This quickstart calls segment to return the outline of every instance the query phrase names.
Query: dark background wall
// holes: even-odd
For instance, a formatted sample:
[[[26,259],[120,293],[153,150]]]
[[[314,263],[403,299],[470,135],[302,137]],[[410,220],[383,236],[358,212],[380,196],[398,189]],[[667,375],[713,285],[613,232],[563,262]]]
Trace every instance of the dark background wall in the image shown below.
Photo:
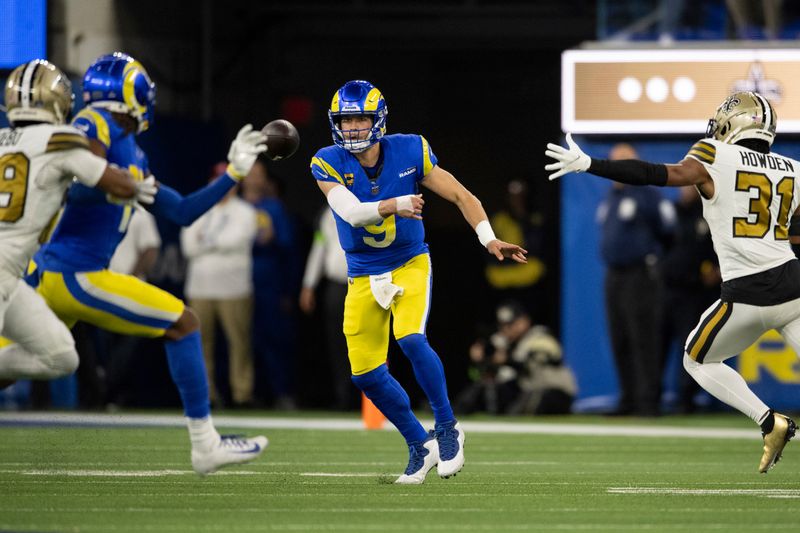
[[[157,177],[185,192],[203,184],[209,164],[224,158],[229,140],[243,122],[260,125],[283,116],[296,121],[303,143],[294,158],[275,164],[271,170],[287,180],[287,201],[308,234],[314,217],[325,201],[307,170],[313,152],[331,142],[326,112],[334,90],[351,78],[369,79],[383,91],[389,107],[388,132],[420,133],[428,139],[441,164],[480,197],[490,214],[502,206],[506,183],[511,179],[528,180],[533,202],[545,213],[548,239],[544,258],[549,267],[547,301],[536,305],[547,306],[550,325],[558,328],[558,190],[544,179],[543,143],[560,135],[560,51],[595,37],[595,2],[572,0],[553,2],[502,1],[390,2],[250,2],[242,0],[183,2],[117,0],[116,6],[123,50],[143,62],[158,86],[158,119],[154,128],[141,138]],[[486,255],[456,208],[427,194],[425,219],[435,267],[433,311],[427,333],[445,361],[452,388],[459,388],[466,378],[466,349],[474,337],[476,324],[492,320],[483,274]],[[300,364],[313,360],[315,346],[301,343]],[[393,367],[402,375],[409,372],[402,360]]]
[[[511,177],[540,177],[541,138],[559,130],[560,82],[560,51],[594,36],[594,5],[587,1],[537,2],[287,2],[283,3],[232,1],[171,2],[147,0],[135,2],[117,1],[120,31],[125,50],[142,61],[158,84],[159,111],[164,114],[199,119],[208,107],[207,118],[220,121],[228,138],[246,120],[260,125],[284,113],[292,100],[309,104],[309,123],[300,125],[303,145],[293,160],[281,163],[280,171],[292,177],[289,200],[308,216],[318,207],[306,198],[314,189],[314,182],[305,178],[308,159],[318,148],[330,143],[326,112],[333,91],[349,79],[362,78],[373,82],[384,92],[390,108],[389,129],[394,132],[418,132],[428,136],[444,167],[454,171],[493,207],[503,183]],[[459,221],[431,210],[431,224],[458,225]],[[204,71],[210,80],[206,92],[203,88]]]

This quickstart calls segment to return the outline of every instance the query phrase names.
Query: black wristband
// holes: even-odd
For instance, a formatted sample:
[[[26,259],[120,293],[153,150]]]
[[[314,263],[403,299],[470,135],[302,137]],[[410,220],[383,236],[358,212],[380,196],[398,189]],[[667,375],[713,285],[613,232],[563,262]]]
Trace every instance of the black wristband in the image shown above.
[[[668,176],[667,167],[663,164],[656,164],[644,161],[632,159],[624,160],[614,160],[596,159],[592,158],[588,172],[593,174],[622,183],[632,185],[653,185],[662,186],[666,185]]]

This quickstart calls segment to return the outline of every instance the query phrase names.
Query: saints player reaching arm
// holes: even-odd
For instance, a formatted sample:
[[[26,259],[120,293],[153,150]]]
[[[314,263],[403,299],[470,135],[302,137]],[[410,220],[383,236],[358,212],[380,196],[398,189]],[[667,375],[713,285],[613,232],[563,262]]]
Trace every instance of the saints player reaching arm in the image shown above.
[[[426,332],[431,286],[431,263],[421,217],[424,202],[418,188],[420,183],[458,206],[488,251],[498,258],[524,262],[526,252],[522,247],[496,240],[480,202],[449,173],[441,169],[426,139],[418,135],[397,134],[385,136],[387,109],[382,93],[369,82],[355,79],[335,92],[329,112],[329,122],[334,144],[318,151],[311,161],[311,172],[333,211],[340,243],[346,254],[349,280],[344,312],[343,330],[346,338],[353,382],[400,431],[409,448],[409,460],[406,470],[395,482],[401,484],[420,484],[435,465],[440,477],[447,478],[459,472],[464,464],[464,433],[454,416],[448,396],[442,361],[428,343]],[[393,332],[403,352],[411,362],[418,382],[429,400],[435,419],[434,431],[426,431],[412,412],[407,393],[389,372],[386,363],[391,315],[394,319]]]
[[[785,445],[795,434],[796,422],[770,408],[749,388],[743,377],[723,361],[742,352],[767,331],[776,328],[796,353],[800,353],[800,263],[791,250],[789,239],[790,214],[797,214],[800,195],[800,162],[770,151],[776,132],[777,117],[774,108],[764,96],[754,92],[736,92],[724,100],[709,123],[706,137],[693,145],[683,160],[673,166],[636,160],[609,161],[593,159],[586,155],[568,133],[567,148],[552,143],[547,145],[546,155],[556,161],[545,166],[552,180],[571,172],[587,172],[629,185],[696,186],[702,197],[704,217],[709,225],[723,280],[720,299],[705,312],[685,343],[684,368],[706,391],[748,416],[761,427],[764,445],[758,471],[765,474],[781,458]]]

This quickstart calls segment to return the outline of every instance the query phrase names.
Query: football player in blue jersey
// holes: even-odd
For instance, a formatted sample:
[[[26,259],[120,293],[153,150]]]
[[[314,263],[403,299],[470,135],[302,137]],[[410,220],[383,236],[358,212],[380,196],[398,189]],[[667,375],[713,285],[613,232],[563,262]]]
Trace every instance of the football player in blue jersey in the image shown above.
[[[311,172],[334,212],[340,241],[347,257],[349,284],[345,304],[343,329],[346,337],[353,381],[399,430],[409,446],[409,464],[396,483],[420,484],[435,465],[441,477],[447,478],[460,471],[464,463],[464,433],[454,416],[449,399],[441,360],[428,343],[426,329],[431,293],[432,270],[421,215],[424,202],[419,191],[420,184],[458,206],[467,222],[474,228],[482,245],[500,260],[508,258],[521,263],[526,262],[526,249],[496,239],[480,201],[448,172],[441,168],[426,139],[418,135],[395,134],[386,136],[387,105],[381,92],[368,81],[356,80],[347,83],[334,93],[328,117],[335,144],[318,151],[311,161]],[[408,395],[388,371],[386,364],[390,315],[394,317],[394,336],[412,364],[416,378],[429,400],[435,417],[435,429],[428,433],[412,412]]]
[[[219,435],[210,418],[209,393],[197,316],[178,298],[133,276],[110,272],[107,267],[135,212],[133,204],[108,201],[105,194],[76,182],[69,190],[62,216],[51,237],[34,258],[29,279],[59,318],[71,327],[79,320],[116,333],[164,338],[170,374],[180,393],[192,444],[191,458],[194,470],[203,476],[226,465],[246,462],[260,455],[268,443],[265,437],[246,438]],[[147,158],[136,142],[135,136],[152,125],[155,101],[155,86],[142,65],[126,54],[114,53],[98,58],[88,69],[83,80],[83,97],[87,106],[73,119],[73,125],[87,134],[91,151],[131,173],[135,178],[157,186],[156,198],[147,209],[182,226],[188,226],[217,202],[248,173],[258,154],[266,150],[265,137],[248,126],[242,128],[229,149],[227,173],[208,185],[185,197],[169,187],[156,182],[150,171]],[[16,349],[13,344],[3,350]]]

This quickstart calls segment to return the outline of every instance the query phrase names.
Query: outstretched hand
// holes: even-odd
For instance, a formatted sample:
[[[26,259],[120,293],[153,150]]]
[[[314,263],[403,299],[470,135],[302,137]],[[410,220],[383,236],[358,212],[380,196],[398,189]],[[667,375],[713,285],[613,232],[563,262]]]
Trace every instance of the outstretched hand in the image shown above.
[[[566,138],[569,149],[556,144],[548,143],[545,155],[557,161],[545,166],[545,170],[552,171],[557,171],[548,176],[551,181],[571,172],[582,172],[587,170],[591,164],[591,158],[583,152],[579,146],[573,141],[571,133],[567,133]]]
[[[266,140],[266,136],[260,131],[254,131],[251,124],[246,124],[239,131],[233,142],[231,143],[228,155],[229,167],[228,169],[233,178],[239,179],[248,174],[256,159],[259,154],[267,151]]]
[[[520,246],[512,244],[496,239],[489,242],[486,247],[489,252],[495,256],[498,260],[502,261],[506,258],[510,258],[519,263],[527,263],[527,259],[526,256],[528,252]]]

